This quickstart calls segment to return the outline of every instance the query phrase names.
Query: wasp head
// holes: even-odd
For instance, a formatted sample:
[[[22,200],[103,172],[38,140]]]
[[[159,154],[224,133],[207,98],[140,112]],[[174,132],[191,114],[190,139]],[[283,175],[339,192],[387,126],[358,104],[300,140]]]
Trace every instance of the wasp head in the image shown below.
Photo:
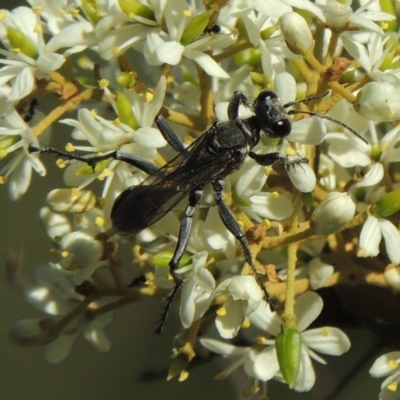
[[[259,128],[265,132],[268,137],[275,138],[283,138],[289,135],[291,131],[291,123],[287,112],[281,103],[280,100],[274,92],[270,91],[263,91],[258,95],[253,104],[254,112],[258,122]]]

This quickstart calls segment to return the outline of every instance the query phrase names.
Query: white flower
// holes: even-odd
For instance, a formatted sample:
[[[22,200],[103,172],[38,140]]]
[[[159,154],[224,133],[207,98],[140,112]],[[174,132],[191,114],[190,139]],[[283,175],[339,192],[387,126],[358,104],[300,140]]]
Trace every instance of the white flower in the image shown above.
[[[251,379],[249,380],[246,388],[242,390],[242,393],[247,393],[251,394],[255,393],[262,394],[267,399],[267,385],[259,380],[254,374],[253,370],[254,366],[254,360],[260,351],[258,346],[235,346],[231,344],[217,340],[208,338],[201,338],[200,342],[204,347],[213,352],[221,355],[225,358],[227,358],[232,361],[226,368],[217,375],[216,379],[226,379],[234,371],[243,366],[245,372]],[[259,391],[259,386],[261,386],[261,393]]]
[[[374,0],[368,1],[354,11],[351,6],[352,0],[348,0],[343,4],[335,0],[318,0],[317,4],[322,10],[326,18],[326,21],[329,27],[335,30],[345,30],[348,26],[353,24],[361,27],[365,29],[382,33],[382,31],[377,24],[371,21],[391,20],[396,18],[393,15],[379,11],[381,9],[369,10],[370,5],[378,3]]]
[[[157,155],[156,149],[165,146],[166,142],[159,130],[152,127],[155,118],[158,114],[164,100],[166,85],[165,77],[162,76],[150,100],[143,95],[140,95],[133,90],[123,92],[130,104],[138,124],[138,128],[134,129],[126,124],[120,123],[116,125],[114,121],[110,121],[87,110],[83,109],[78,112],[78,120],[66,119],[60,121],[75,128],[71,135],[76,139],[88,141],[90,146],[74,146],[74,150],[89,152],[102,152],[116,150],[126,154],[138,155],[142,158],[150,161],[155,159]],[[100,172],[93,174],[89,168],[89,174],[76,174],[83,164],[73,163],[67,168],[64,179],[69,186],[77,186],[81,189],[96,179],[105,180],[102,196],[105,201],[105,215],[109,212],[115,199],[124,189],[141,183],[147,175],[141,170],[130,168],[127,163],[112,159]],[[106,88],[105,92],[108,97],[113,108],[118,116],[118,107],[112,94]]]
[[[377,378],[388,376],[383,382],[381,386],[381,390],[379,394],[379,400],[394,400],[399,397],[400,389],[400,370],[399,366],[400,360],[400,351],[392,351],[394,352],[387,353],[377,358],[372,366],[369,371],[372,377]]]
[[[36,7],[36,12],[39,12],[40,14],[46,22],[46,24],[50,32],[54,35],[60,32],[66,26],[76,22],[75,17],[80,15],[75,12],[78,6],[78,0],[28,0],[28,2],[32,7]]]
[[[211,304],[212,298],[211,294],[215,288],[215,281],[213,276],[209,270],[205,266],[208,253],[203,251],[194,255],[193,258],[193,263],[189,266],[178,270],[178,274],[183,274],[184,278],[184,284],[182,290],[180,302],[180,316],[182,324],[185,328],[189,328],[193,322],[202,317]],[[188,269],[190,272],[189,276],[187,273]]]
[[[214,290],[213,297],[224,295],[227,297],[221,308],[217,311],[216,326],[220,334],[224,338],[232,338],[236,336],[245,317],[257,309],[263,297],[261,289],[252,276],[235,276],[224,281]]]
[[[313,386],[315,382],[315,374],[310,357],[325,365],[325,360],[315,353],[314,350],[325,354],[334,355],[340,355],[348,351],[350,347],[350,343],[348,337],[339,329],[332,327],[326,327],[308,330],[305,330],[316,318],[320,313],[323,307],[323,300],[314,292],[306,292],[298,297],[295,307],[295,313],[297,317],[297,328],[301,334],[302,344],[300,369],[294,387],[297,392],[309,391]],[[255,358],[254,371],[256,376],[263,381],[269,380],[279,373],[279,367],[276,355],[275,347],[269,346]],[[280,333],[279,317],[275,316],[271,317],[268,313],[264,313],[266,321],[263,321],[264,315],[258,312],[249,317],[251,322],[260,327],[266,327],[268,332],[276,336]],[[270,340],[266,344],[270,345]]]
[[[144,48],[144,54],[149,65],[160,65],[166,63],[172,65],[177,65],[181,60],[183,56],[194,61],[209,75],[220,78],[229,78],[229,75],[224,71],[220,65],[216,62],[205,52],[208,48],[211,37],[207,36],[201,38],[185,46],[180,43],[181,36],[183,32],[173,26],[169,26],[169,32],[173,31],[177,33],[175,36],[170,34],[165,40],[162,34],[154,32],[148,34]],[[183,13],[183,9],[179,2],[174,2],[178,9],[174,10],[169,6],[164,13],[173,15],[173,18],[166,19],[172,24],[181,23],[182,20],[186,18]]]
[[[46,357],[49,362],[54,363],[58,363],[65,359],[71,350],[74,343],[80,334],[83,333],[84,337],[100,351],[108,351],[110,348],[110,344],[102,329],[111,322],[113,317],[113,312],[109,312],[101,315],[95,318],[88,318],[85,314],[81,314],[79,317],[68,323],[61,332],[54,331],[58,321],[71,312],[83,299],[76,291],[71,279],[73,273],[64,270],[57,264],[49,263],[41,266],[37,271],[36,278],[38,283],[27,290],[25,294],[28,300],[40,310],[51,316],[54,324],[42,320],[43,328],[47,323],[49,331],[53,328],[54,335],[49,333],[43,337],[51,342],[46,349]],[[15,340],[26,338],[30,331],[32,336],[39,336],[34,332],[41,328],[37,320],[25,320],[23,324],[19,323],[11,332]],[[101,304],[92,302],[93,309]],[[35,344],[32,340],[31,344]]]
[[[375,256],[379,254],[379,245],[383,236],[388,256],[391,262],[395,264],[400,264],[400,235],[395,225],[391,222],[383,218],[378,218],[369,214],[361,232],[359,246],[364,250],[367,255]]]
[[[258,12],[268,16],[275,17],[280,17],[284,14],[292,11],[292,7],[300,8],[300,9],[308,11],[318,17],[321,21],[325,22],[325,18],[323,14],[319,8],[309,0],[284,0],[280,1],[272,0],[250,0],[250,1],[242,1],[239,7],[243,10],[247,10],[256,9]]]
[[[17,7],[11,13],[2,9],[0,16],[0,36],[3,43],[8,50],[0,50],[0,54],[7,58],[0,59],[0,63],[5,64],[0,70],[0,83],[12,82],[12,90],[8,99],[16,101],[31,93],[35,86],[35,78],[42,77],[49,72],[57,70],[65,63],[65,55],[81,50],[94,43],[90,33],[93,29],[89,23],[84,21],[69,25],[45,44],[40,18],[29,7]],[[11,43],[12,38],[18,32],[24,34],[24,39],[19,38],[17,43],[23,50],[16,51]],[[61,48],[66,49],[64,55],[57,53]]]
[[[397,95],[400,87],[399,83],[395,84],[388,82],[368,82],[358,93],[357,98],[354,104],[354,108],[360,115],[369,120],[376,121],[392,121],[400,118],[400,102]]]
[[[5,96],[0,90],[0,113],[2,117],[0,120],[0,159],[7,156],[12,157],[0,170],[0,183],[9,183],[9,193],[12,200],[17,200],[26,192],[30,184],[32,173],[32,168],[43,177],[46,173],[46,169],[40,160],[28,152],[28,146],[31,144],[38,145],[38,141],[31,129],[27,124],[7,101]]]

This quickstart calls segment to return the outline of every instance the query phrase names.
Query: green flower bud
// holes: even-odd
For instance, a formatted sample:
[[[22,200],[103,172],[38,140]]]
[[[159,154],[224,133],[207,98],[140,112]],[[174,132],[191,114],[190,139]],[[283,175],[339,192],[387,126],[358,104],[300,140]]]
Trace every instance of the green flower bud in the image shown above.
[[[169,264],[173,256],[173,252],[167,251],[163,252],[161,252],[155,255],[150,257],[150,262],[157,267],[164,268],[169,268]],[[178,268],[180,268],[190,264],[192,261],[192,256],[188,253],[184,253],[179,263]]]
[[[250,48],[242,51],[234,55],[233,59],[238,66],[241,66],[246,64],[252,66],[256,66],[260,64],[261,60],[261,54],[259,50],[257,49]]]
[[[100,21],[103,17],[102,9],[99,7],[98,0],[82,0],[82,2],[81,2],[83,10],[88,18],[95,24]]]
[[[122,10],[126,15],[130,16],[131,14],[140,16],[141,17],[150,20],[155,20],[155,18],[153,10],[136,0],[118,0],[119,5]]]
[[[290,327],[282,330],[276,338],[275,344],[278,361],[282,375],[284,379],[291,389],[293,388],[299,371],[301,358],[301,346],[302,344],[300,332],[294,327]]]
[[[262,40],[266,40],[270,38],[277,29],[278,27],[277,25],[273,25],[261,31],[260,30],[260,35],[262,39]]]
[[[139,128],[140,126],[135,116],[130,102],[126,96],[122,93],[118,92],[116,97],[116,101],[119,118],[121,122],[129,126],[133,129],[135,130]]]
[[[385,218],[391,215],[400,210],[400,189],[398,189],[384,195],[380,198],[376,204],[376,208],[374,208],[374,212],[375,212],[381,217]]]
[[[0,140],[0,160],[2,157],[2,153],[6,151],[10,146],[18,142],[21,138],[19,135],[14,135],[10,136],[6,136],[1,139]]]
[[[123,88],[131,88],[135,85],[136,81],[136,80],[133,74],[131,73],[126,72],[123,72],[119,73],[116,79],[119,86]]]
[[[304,205],[308,211],[310,210],[313,204],[314,200],[313,192],[309,192],[307,193],[301,193],[302,199]]]
[[[7,36],[11,46],[14,49],[18,49],[24,54],[32,59],[36,59],[39,55],[35,46],[28,37],[24,35],[21,31],[12,27],[7,27]]]
[[[211,10],[202,13],[194,17],[188,24],[183,32],[181,39],[181,45],[186,46],[193,42],[203,33],[209,22],[210,17],[212,13]]]
[[[262,87],[267,87],[268,85],[267,79],[266,78],[264,74],[259,73],[255,71],[251,71],[253,72],[250,72],[250,76],[253,82],[254,83]]]

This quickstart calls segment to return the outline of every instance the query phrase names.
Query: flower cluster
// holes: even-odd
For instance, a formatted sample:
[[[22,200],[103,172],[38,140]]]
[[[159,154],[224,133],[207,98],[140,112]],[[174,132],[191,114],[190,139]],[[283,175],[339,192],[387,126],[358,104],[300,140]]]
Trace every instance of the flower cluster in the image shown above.
[[[0,184],[7,184],[12,201],[27,193],[33,170],[43,177],[47,173],[38,155],[45,153],[58,154],[57,166],[65,169],[65,188],[53,188],[40,212],[41,226],[52,242],[52,261],[37,268],[36,282],[23,290],[26,299],[47,316],[22,320],[10,329],[11,338],[19,345],[46,345],[47,359],[55,363],[65,359],[79,333],[103,352],[111,347],[103,331],[119,307],[158,296],[167,298],[165,319],[175,297],[178,301],[184,343],[175,346],[170,375],[186,379],[189,361],[209,350],[234,360],[219,377],[224,377],[241,365],[252,382],[243,392],[267,394],[266,382],[275,378],[297,391],[311,391],[316,379],[310,358],[326,363],[315,351],[338,356],[350,350],[349,338],[337,327],[318,327],[306,330],[323,309],[323,299],[313,291],[330,286],[378,285],[390,291],[400,287],[399,181],[400,101],[400,76],[399,35],[395,11],[377,0],[359,1],[360,7],[335,0],[196,1],[176,0],[27,0],[29,5],[0,11],[0,154]],[[370,371],[374,377],[392,374],[383,384],[380,398],[385,399],[397,392],[399,354],[393,352],[379,358]],[[121,272],[119,248],[129,244],[141,276],[132,282]],[[47,148],[56,121],[71,126],[71,138],[63,150]],[[250,342],[245,348],[215,339],[216,334],[227,341],[242,335]],[[44,116],[40,105],[49,102],[52,110]],[[96,193],[90,183],[101,181],[101,193]],[[258,335],[247,335],[244,328],[254,326]],[[372,314],[370,319],[383,320],[382,315]]]

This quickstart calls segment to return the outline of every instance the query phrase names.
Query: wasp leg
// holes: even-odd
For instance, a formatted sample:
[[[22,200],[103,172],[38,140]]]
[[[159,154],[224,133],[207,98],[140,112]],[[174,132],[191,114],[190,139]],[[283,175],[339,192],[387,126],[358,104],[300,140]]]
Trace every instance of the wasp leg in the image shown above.
[[[247,241],[244,235],[233,214],[229,208],[224,202],[222,196],[222,180],[217,180],[212,182],[213,187],[215,194],[215,198],[218,208],[219,214],[223,223],[226,227],[234,236],[240,243],[243,249],[245,261],[249,264],[254,274],[256,280],[258,284],[264,293],[265,300],[268,302],[273,312],[276,308],[274,300],[272,299],[263,282],[253,262],[253,258]]]
[[[228,107],[227,113],[228,113],[229,120],[234,121],[238,118],[239,114],[239,110],[240,104],[247,106],[249,102],[248,101],[247,97],[241,92],[240,91],[236,91],[229,102]]]
[[[40,154],[44,153],[57,155],[59,157],[63,157],[69,160],[75,160],[87,163],[90,166],[94,169],[96,164],[107,159],[111,158],[115,160],[122,161],[134,166],[150,175],[156,173],[160,168],[146,160],[136,156],[118,151],[113,150],[102,154],[92,154],[87,155],[75,154],[64,152],[54,149],[50,147],[37,147],[31,144],[30,144],[27,150],[31,153],[36,153]]]
[[[158,115],[155,120],[155,122],[163,136],[170,146],[179,153],[186,152],[186,148],[184,146],[182,142],[168,124],[162,115]]]
[[[165,307],[161,316],[160,321],[155,333],[160,334],[164,326],[169,313],[170,308],[177,293],[183,284],[181,277],[176,272],[180,261],[186,249],[189,240],[192,223],[192,219],[196,206],[200,202],[202,195],[202,188],[197,188],[189,193],[189,203],[186,207],[185,212],[185,216],[181,224],[176,248],[173,256],[169,264],[170,268],[170,274],[172,275],[175,285],[168,295]]]
[[[268,166],[272,165],[276,161],[280,161],[287,169],[294,165],[298,165],[302,163],[309,163],[309,159],[300,157],[295,159],[291,159],[277,152],[270,153],[264,154],[257,154],[251,151],[249,154],[249,157],[253,158],[257,163],[264,166]]]

